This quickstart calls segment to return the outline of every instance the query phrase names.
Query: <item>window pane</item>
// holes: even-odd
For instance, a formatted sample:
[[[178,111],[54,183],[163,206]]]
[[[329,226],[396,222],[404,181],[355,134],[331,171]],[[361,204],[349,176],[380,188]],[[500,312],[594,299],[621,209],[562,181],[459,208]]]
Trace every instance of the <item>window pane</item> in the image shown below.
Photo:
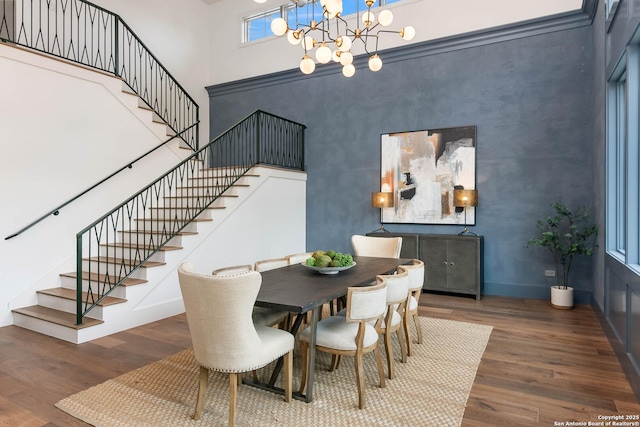
[[[616,184],[616,248],[620,253],[624,254],[626,249],[626,220],[627,186],[626,184],[627,170],[626,148],[627,144],[627,88],[626,81],[620,81],[617,87],[617,111],[616,172],[617,177]]]
[[[273,9],[269,11],[243,19],[244,42],[255,41],[272,35],[270,27],[271,21],[278,17],[283,17],[287,22],[290,28],[296,28],[296,13],[298,23],[308,26],[312,19],[319,23],[322,19],[322,7],[319,0],[313,1],[309,0],[303,7],[296,7],[292,3],[282,7],[282,10],[278,9]],[[357,12],[362,12],[366,10],[366,5],[363,0],[343,0],[343,9],[342,16],[346,17]],[[403,0],[378,0],[373,4],[373,8],[385,5],[398,2]]]

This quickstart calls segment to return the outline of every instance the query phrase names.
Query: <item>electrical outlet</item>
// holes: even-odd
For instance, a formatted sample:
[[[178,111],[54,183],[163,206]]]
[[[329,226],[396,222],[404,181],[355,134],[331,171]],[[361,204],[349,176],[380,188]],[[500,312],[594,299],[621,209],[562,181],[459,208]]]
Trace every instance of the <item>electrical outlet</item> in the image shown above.
[[[555,277],[555,271],[553,270],[545,270],[544,273],[546,277]]]

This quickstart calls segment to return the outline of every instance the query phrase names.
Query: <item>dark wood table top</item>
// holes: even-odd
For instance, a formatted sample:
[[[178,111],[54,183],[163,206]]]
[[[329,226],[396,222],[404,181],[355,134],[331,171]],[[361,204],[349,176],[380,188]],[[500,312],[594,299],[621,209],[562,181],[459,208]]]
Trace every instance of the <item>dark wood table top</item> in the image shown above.
[[[346,295],[348,286],[365,286],[375,281],[376,275],[393,273],[399,265],[412,263],[412,259],[402,259],[367,257],[354,257],[356,265],[351,268],[332,275],[326,275],[300,265],[295,265],[262,272],[262,284],[255,305],[298,313],[304,313],[342,296]]]

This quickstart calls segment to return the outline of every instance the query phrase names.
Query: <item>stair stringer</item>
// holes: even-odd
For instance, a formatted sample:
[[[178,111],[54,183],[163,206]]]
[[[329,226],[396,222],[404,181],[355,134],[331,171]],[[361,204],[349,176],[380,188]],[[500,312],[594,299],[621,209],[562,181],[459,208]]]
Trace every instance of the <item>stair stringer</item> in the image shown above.
[[[164,265],[147,269],[146,276],[147,283],[118,289],[120,295],[128,301],[122,303],[101,308],[104,323],[77,330],[57,325],[48,325],[47,331],[37,330],[70,342],[81,343],[182,313],[184,309],[177,276],[177,267],[183,262],[193,262],[198,272],[208,274],[214,269],[229,265],[252,264],[258,260],[278,257],[306,250],[306,173],[259,166],[253,168],[250,173],[258,176],[252,177],[250,186],[233,188],[238,197],[225,198],[225,209],[216,209],[211,214],[213,221],[198,223],[198,234],[181,237],[181,250],[165,252]],[[73,286],[73,279],[62,286]],[[36,327],[19,325],[31,329]]]

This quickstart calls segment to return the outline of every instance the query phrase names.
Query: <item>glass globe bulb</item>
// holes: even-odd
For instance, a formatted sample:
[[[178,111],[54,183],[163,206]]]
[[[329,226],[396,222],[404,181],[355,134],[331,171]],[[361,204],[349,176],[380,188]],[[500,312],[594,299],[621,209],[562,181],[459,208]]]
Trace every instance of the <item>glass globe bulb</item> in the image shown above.
[[[329,14],[334,16],[342,13],[342,1],[340,0],[328,0],[326,1],[325,1],[324,5],[326,9]]]
[[[407,26],[401,30],[401,35],[404,40],[408,41],[412,40],[415,36],[415,29],[411,26]]]
[[[345,65],[342,70],[343,75],[348,78],[352,77],[355,73],[355,68],[353,64],[347,64],[349,65]]]
[[[331,49],[325,44],[327,43],[322,42],[320,46],[317,49],[315,54],[316,58],[319,63],[324,64],[328,62],[332,59],[332,54]]]
[[[313,48],[315,44],[315,40],[310,36],[305,36],[302,40],[302,48],[306,51],[313,49]]]
[[[287,34],[287,39],[290,44],[295,45],[299,44],[302,40],[302,34],[303,34],[302,30],[296,30],[298,31],[290,30],[289,30]]]
[[[288,30],[288,26],[286,22],[283,18],[275,18],[271,23],[271,30],[275,36],[281,36],[285,34]]]
[[[336,50],[332,52],[332,56],[331,59],[335,62],[340,62],[340,56],[341,52],[338,50]]]
[[[372,12],[368,11],[364,13],[363,13],[361,19],[364,25],[364,26],[368,28],[372,26],[375,21],[375,16]]]
[[[382,67],[382,60],[376,53],[369,58],[368,65],[371,71],[375,72],[379,71]]]
[[[313,60],[307,55],[305,55],[302,59],[300,63],[300,70],[305,74],[312,74],[315,69],[315,64]]]
[[[353,55],[349,52],[342,52],[340,56],[340,63],[344,66],[351,64],[352,64],[353,60]]]
[[[393,21],[393,13],[388,10],[384,10],[379,13],[378,20],[378,22],[383,26],[389,26]]]
[[[350,38],[346,36],[341,36],[337,41],[338,49],[342,52],[344,52],[349,51],[352,45],[352,42]]]

